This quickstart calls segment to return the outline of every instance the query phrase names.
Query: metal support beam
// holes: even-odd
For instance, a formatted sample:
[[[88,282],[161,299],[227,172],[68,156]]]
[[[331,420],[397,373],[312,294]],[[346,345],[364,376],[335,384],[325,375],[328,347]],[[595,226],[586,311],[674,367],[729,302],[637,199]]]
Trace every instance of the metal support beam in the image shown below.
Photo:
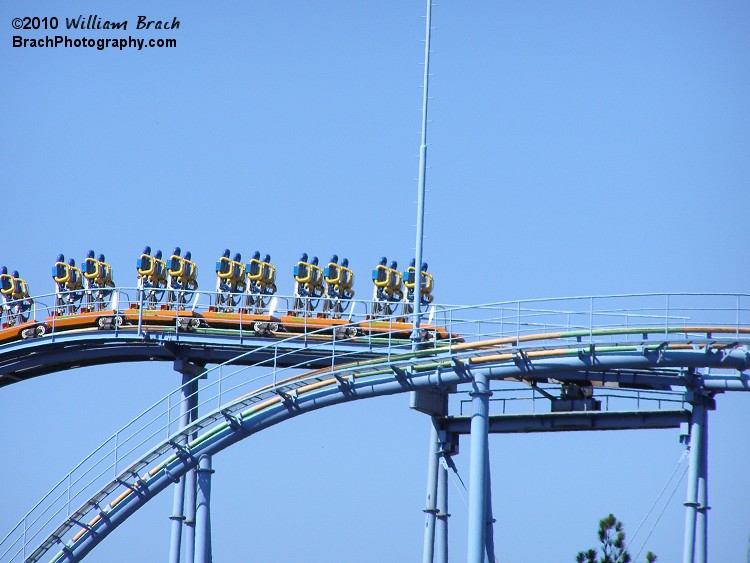
[[[618,430],[652,428],[656,429],[679,428],[680,424],[689,421],[691,413],[687,410],[663,410],[659,411],[626,411],[620,412],[608,411],[571,412],[499,415],[489,416],[489,433],[521,433],[567,431]],[[441,429],[451,433],[462,434],[470,434],[473,418],[465,416],[452,416],[440,419]]]
[[[495,521],[493,516],[492,505],[491,482],[491,476],[489,456],[489,450],[488,448],[487,457],[487,470],[486,497],[486,512],[485,535],[485,541],[487,560],[491,563],[495,563],[495,557],[494,553],[495,549],[494,542],[494,525]]]
[[[697,499],[698,503],[696,521],[696,552],[695,559],[696,563],[706,563],[708,559],[707,555],[708,539],[708,512],[709,508],[708,503],[708,465],[707,461],[708,455],[708,409],[704,415],[701,450],[701,461],[699,470]]]
[[[413,305],[412,350],[418,350],[421,343],[420,332],[422,272],[421,266],[422,260],[424,234],[424,209],[426,166],[427,146],[427,124],[431,25],[431,0],[427,0],[426,15],[422,113],[418,187],[417,202],[417,211]],[[437,425],[433,417],[430,435],[430,441],[428,467],[427,503],[425,509],[426,517],[423,548],[423,563],[433,563],[437,488],[438,458],[438,448]],[[413,395],[412,402],[417,399]]]
[[[427,133],[429,89],[429,74],[432,0],[426,0],[426,19],[424,65],[421,131],[417,203],[417,220],[416,227],[414,287],[413,302],[413,324],[412,341],[415,347],[419,344],[420,340],[419,330],[421,317],[421,301],[422,271],[421,267],[423,256],[424,224],[424,204],[426,187]]]
[[[174,487],[173,507],[171,519],[170,549],[169,556],[169,563],[180,563],[182,530],[184,518],[184,511],[185,479],[183,476]],[[180,428],[183,428],[189,424],[190,418],[190,391],[192,387],[191,382],[192,376],[185,372],[182,377],[181,399],[180,410]],[[184,445],[185,441],[181,440],[179,445]]]
[[[437,504],[436,525],[435,533],[436,537],[436,542],[435,559],[436,563],[448,563],[448,520],[449,516],[448,509],[448,471],[443,454],[440,460],[438,472]]]
[[[211,539],[210,516],[210,498],[211,476],[214,472],[211,465],[211,456],[207,455],[202,455],[199,459],[198,470],[197,489],[196,530],[195,559],[196,563],[211,563]]]
[[[471,440],[470,463],[468,546],[468,563],[484,563],[486,514],[487,461],[489,420],[488,416],[490,392],[486,373],[474,373],[474,390],[470,393],[473,399],[473,412],[471,420]]]
[[[186,563],[195,563],[195,539],[196,531],[195,527],[196,519],[196,469],[191,469],[185,475],[185,518],[184,522],[185,528],[185,559]],[[195,421],[198,417],[198,382],[196,379],[193,383],[190,406],[190,418],[191,422]],[[193,439],[197,435],[191,434],[190,439]]]
[[[185,498],[185,516],[184,523],[185,529],[184,533],[185,547],[185,559],[186,563],[195,563],[195,538],[196,532],[195,528],[196,518],[196,471],[192,469],[185,474],[185,485],[186,489]]]
[[[693,409],[690,427],[689,448],[689,463],[686,505],[686,512],[683,558],[683,563],[695,563],[696,523],[698,504],[698,482],[702,459],[703,434],[706,415],[706,409],[701,396],[693,404]]]
[[[438,475],[440,451],[438,437],[438,420],[432,416],[429,442],[426,505],[424,509],[425,515],[425,527],[423,545],[423,563],[433,563],[435,534],[435,523],[436,515],[438,511],[437,506]]]

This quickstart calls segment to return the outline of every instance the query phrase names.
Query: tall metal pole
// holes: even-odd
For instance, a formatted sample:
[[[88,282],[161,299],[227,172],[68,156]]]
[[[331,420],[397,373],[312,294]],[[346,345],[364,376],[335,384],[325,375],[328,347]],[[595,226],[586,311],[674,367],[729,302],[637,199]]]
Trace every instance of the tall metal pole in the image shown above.
[[[186,563],[194,563],[196,554],[195,549],[195,536],[196,532],[195,528],[196,516],[196,470],[192,469],[185,474],[185,485],[186,489],[185,498],[185,557]],[[191,422],[197,420],[198,386],[197,379],[193,384],[191,399],[191,407],[190,416]],[[192,434],[190,439],[195,438]]]
[[[421,297],[422,277],[421,269],[423,250],[425,182],[426,177],[427,137],[427,123],[429,80],[429,70],[431,27],[431,16],[432,0],[426,0],[426,18],[424,64],[421,136],[419,156],[419,169],[415,255],[415,269],[414,276],[412,350],[419,350],[420,342]],[[438,473],[438,451],[437,420],[434,416],[431,421],[428,468],[427,504],[425,508],[426,517],[423,547],[423,563],[432,563],[434,554],[435,522]]]
[[[427,0],[426,11],[426,20],[425,43],[423,89],[421,135],[419,159],[419,168],[416,235],[415,256],[415,273],[413,303],[413,346],[415,350],[419,343],[419,329],[421,314],[421,298],[422,276],[421,268],[423,253],[424,209],[426,173],[427,145],[427,123],[429,80],[430,42],[431,38],[431,16],[432,0]]]
[[[696,519],[698,504],[698,479],[701,463],[701,453],[703,441],[702,435],[705,418],[705,408],[702,398],[693,402],[693,409],[691,418],[689,448],[690,447],[687,493],[685,505],[686,509],[685,531],[683,557],[683,563],[695,563],[695,547]]]
[[[211,465],[211,456],[207,455],[203,455],[199,458],[197,487],[196,532],[195,555],[196,563],[210,563],[211,559],[210,505],[210,496],[211,476],[214,472]]]
[[[182,528],[185,517],[183,512],[184,506],[185,484],[185,477],[182,477],[174,486],[173,509],[170,517],[171,525],[169,563],[179,563],[180,559]],[[182,379],[180,413],[180,429],[188,426],[190,419],[190,394],[191,387],[190,382],[193,376],[184,372]],[[182,441],[182,446],[186,441]]]
[[[474,389],[471,393],[473,404],[473,410],[471,421],[470,481],[469,486],[469,518],[468,541],[468,563],[484,563],[486,521],[487,515],[486,505],[487,469],[489,401],[490,394],[488,380],[486,375],[479,372],[474,375]]]
[[[448,489],[447,485],[448,479],[448,470],[444,460],[444,453],[439,464],[437,500],[436,528],[435,532],[436,538],[436,563],[448,563]]]
[[[430,433],[430,440],[428,458],[427,491],[425,511],[425,530],[423,544],[423,563],[433,563],[436,515],[438,511],[437,506],[439,459],[439,447],[437,425],[437,421],[435,417],[431,418],[432,425]]]
[[[491,474],[489,456],[489,442],[488,444],[486,478],[486,510],[485,533],[485,541],[487,560],[491,563],[495,563],[494,529],[494,520],[492,508],[491,479]]]
[[[706,563],[708,559],[707,555],[708,539],[708,478],[708,412],[706,409],[704,415],[701,450],[701,458],[698,482],[697,503],[698,501],[696,525],[696,554],[695,559],[696,563]]]
[[[195,527],[196,517],[196,472],[194,469],[187,472],[185,476],[185,484],[186,488],[185,501],[185,521],[184,519],[185,531],[184,535],[185,543],[185,559],[186,563],[195,563],[195,541],[196,531]]]

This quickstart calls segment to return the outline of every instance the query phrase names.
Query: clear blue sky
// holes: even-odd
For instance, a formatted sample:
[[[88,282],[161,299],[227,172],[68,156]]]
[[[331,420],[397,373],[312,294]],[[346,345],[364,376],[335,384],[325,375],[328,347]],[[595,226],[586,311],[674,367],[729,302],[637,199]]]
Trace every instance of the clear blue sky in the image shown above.
[[[382,254],[403,263],[413,254],[424,4],[420,2],[260,2],[10,0],[0,6],[2,231],[1,263],[20,271],[34,293],[51,292],[50,266],[59,252],[81,259],[90,247],[107,255],[119,285],[135,284],[135,260],[143,246],[191,249],[199,266],[201,287],[212,286],[212,264],[225,247],[249,255],[254,249],[270,252],[279,270],[281,291],[291,292],[291,266],[301,252],[347,255],[359,277],[354,289],[369,294],[368,271]],[[747,199],[750,182],[750,4],[700,1],[687,2],[441,2],[434,12],[435,24],[425,254],[434,273],[437,301],[466,304],[522,298],[651,291],[748,291]],[[415,561],[421,554],[428,420],[408,409],[408,397],[400,396],[316,412],[258,435],[216,457],[212,515],[216,561]],[[683,452],[676,431],[634,432],[491,437],[493,489],[500,562],[572,561],[576,551],[594,545],[597,519],[612,511],[633,531]],[[168,365],[130,365],[77,369],[0,390],[1,535],[77,461],[134,415],[179,383]],[[710,554],[714,561],[743,561],[750,532],[750,491],[747,487],[749,396],[720,396],[710,424]],[[12,49],[12,18],[28,16],[72,17],[94,13],[105,19],[180,19],[180,30],[144,37],[177,37],[177,49],[101,52],[90,49]],[[161,561],[167,557],[171,495],[161,495],[90,555],[90,561]],[[683,485],[647,545],[666,563],[682,558]],[[466,508],[452,488],[451,558],[465,559]],[[467,443],[456,462],[468,478]]]

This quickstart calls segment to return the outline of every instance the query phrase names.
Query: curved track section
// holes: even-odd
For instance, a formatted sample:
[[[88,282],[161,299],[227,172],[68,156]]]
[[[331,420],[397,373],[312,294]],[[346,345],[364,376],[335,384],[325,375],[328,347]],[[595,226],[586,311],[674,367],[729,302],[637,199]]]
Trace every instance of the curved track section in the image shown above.
[[[406,358],[390,363],[384,362],[309,373],[297,378],[237,399],[206,415],[184,430],[174,434],[150,449],[74,512],[31,554],[30,561],[35,561],[58,544],[58,536],[71,538],[52,561],[74,561],[85,555],[140,507],[196,465],[201,455],[212,455],[257,432],[303,413],[344,402],[421,389],[436,388],[462,383],[470,383],[474,370],[484,370],[492,379],[526,379],[531,371],[536,381],[562,378],[569,381],[583,380],[580,374],[592,366],[591,357],[557,351],[527,351],[525,362],[517,362],[512,356],[505,360],[490,359],[492,354],[468,356],[447,351],[428,358]],[[619,372],[625,370],[637,371],[652,368],[712,367],[745,370],[750,364],[747,349],[723,353],[718,351],[654,349],[602,351],[595,362],[603,380],[623,384],[623,379],[664,387],[686,385],[685,375],[622,376]],[[747,385],[747,378],[709,378],[703,381],[708,388],[720,388],[728,384]],[[184,446],[178,445],[196,431],[199,435]]]
[[[111,300],[90,311],[77,310],[68,314],[60,314],[60,307],[47,304],[55,295],[28,298],[34,304],[25,323],[4,324],[0,332],[0,387],[33,377],[79,367],[121,362],[182,360],[201,365],[222,363],[231,360],[244,365],[257,365],[275,358],[278,367],[296,365],[311,368],[329,365],[331,355],[352,360],[378,357],[400,347],[408,350],[410,325],[396,315],[374,318],[375,302],[350,299],[348,317],[332,319],[310,307],[312,313],[304,315],[290,311],[294,296],[277,296],[274,303],[285,311],[276,315],[272,306],[251,314],[235,308],[231,313],[217,311],[216,307],[199,305],[218,301],[217,293],[192,291],[187,308],[178,310],[167,308],[144,309],[143,297],[137,288],[114,289]],[[278,327],[273,330],[257,330],[259,324]],[[140,300],[129,299],[132,293],[140,294]],[[427,330],[426,338],[439,338]]]
[[[316,333],[310,333],[308,342],[295,336],[276,339],[237,335],[183,334],[175,331],[149,330],[142,333],[91,330],[65,333],[21,341],[0,348],[0,387],[33,377],[79,367],[123,362],[184,360],[200,365],[224,363],[231,360],[240,365],[261,365],[277,358],[279,367],[302,365],[312,368],[330,364],[330,357],[333,351],[342,358],[355,359],[371,358],[387,353],[388,345],[366,340],[340,339],[338,343],[315,342]]]
[[[588,311],[548,309],[549,301],[497,306],[453,309],[452,328],[484,325],[486,338],[453,345],[434,343],[426,349],[342,364],[330,349],[329,366],[298,375],[290,370],[270,369],[262,377],[248,376],[247,368],[223,366],[210,371],[201,391],[201,417],[184,429],[177,429],[176,399],[172,394],[151,407],[94,452],[66,477],[0,542],[0,559],[10,561],[20,557],[32,562],[54,553],[53,561],[75,561],[84,556],[132,514],[196,464],[200,456],[214,454],[255,433],[303,413],[344,402],[421,389],[443,390],[459,384],[470,384],[479,371],[493,379],[540,383],[578,383],[587,385],[641,389],[691,388],[711,393],[729,389],[749,390],[750,380],[743,372],[750,367],[750,327],[745,321],[748,313],[738,305],[745,296],[732,296],[738,307],[696,308],[691,318],[668,314],[657,315],[647,307],[594,309],[592,301],[615,298],[587,298]],[[687,320],[702,320],[707,316],[734,315],[735,324],[689,324]],[[580,315],[588,315],[589,325],[570,322]],[[632,317],[654,321],[636,326],[629,323]],[[569,329],[535,332],[542,320],[545,327]],[[456,321],[470,311],[476,315],[473,320]],[[719,371],[708,375],[699,373],[704,367]],[[607,319],[603,329],[593,320]],[[567,324],[551,320],[567,318]]]

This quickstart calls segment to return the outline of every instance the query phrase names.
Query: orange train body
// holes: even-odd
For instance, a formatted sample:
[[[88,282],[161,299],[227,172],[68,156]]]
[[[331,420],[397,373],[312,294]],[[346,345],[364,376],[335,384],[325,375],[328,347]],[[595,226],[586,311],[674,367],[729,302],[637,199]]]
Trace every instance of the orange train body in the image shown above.
[[[27,321],[16,325],[3,325],[3,327],[0,331],[0,343],[10,342],[19,339],[28,338],[23,334],[30,332],[31,335],[37,335],[37,331],[42,324],[35,321]]]
[[[85,311],[70,315],[55,315],[47,317],[43,322],[29,321],[13,326],[3,326],[0,330],[0,344],[17,340],[43,336],[51,332],[68,331],[94,328],[108,330],[132,330],[139,324],[147,327],[193,331],[199,328],[241,330],[253,331],[257,336],[277,336],[284,333],[291,334],[313,333],[322,338],[331,338],[334,331],[337,338],[380,337],[385,343],[389,335],[396,339],[410,339],[413,325],[407,322],[370,319],[353,323],[346,319],[337,319],[320,316],[300,316],[288,315],[276,316],[237,312],[228,313],[215,311],[198,313],[190,310],[161,309],[144,309],[140,312],[136,305],[120,311],[112,309],[97,311]],[[430,324],[423,324],[419,327],[427,339],[463,341],[458,335],[449,333],[445,328]]]

